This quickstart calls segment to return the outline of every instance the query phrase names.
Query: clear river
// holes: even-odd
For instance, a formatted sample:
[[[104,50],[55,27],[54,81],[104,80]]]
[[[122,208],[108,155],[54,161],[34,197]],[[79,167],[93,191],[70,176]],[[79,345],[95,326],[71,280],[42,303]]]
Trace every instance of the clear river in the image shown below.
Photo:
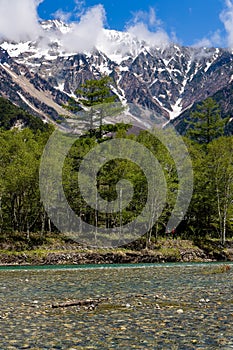
[[[228,271],[223,273],[214,273],[221,265],[210,263],[202,264],[163,264],[116,266],[105,266],[23,267],[0,267],[0,349],[63,349],[67,350],[82,349],[118,349],[123,350],[138,349],[181,349],[185,350],[198,349],[233,349],[233,264]],[[78,305],[55,308],[51,305],[55,305],[90,299],[97,301],[83,306]]]

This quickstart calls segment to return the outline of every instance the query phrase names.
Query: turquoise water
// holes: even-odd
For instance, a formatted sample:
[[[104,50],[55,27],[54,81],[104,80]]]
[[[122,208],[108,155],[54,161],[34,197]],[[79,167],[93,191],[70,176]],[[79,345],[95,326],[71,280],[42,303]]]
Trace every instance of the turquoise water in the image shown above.
[[[93,266],[73,266],[5,267],[0,267],[0,349],[127,349],[233,349],[233,295],[233,264],[228,273],[209,274],[217,265],[208,263],[206,264],[169,264]],[[52,308],[51,305],[68,301],[102,298],[102,302],[94,309],[74,306],[65,308]]]
[[[39,266],[31,265],[0,265],[0,270],[28,270],[61,270],[66,269],[64,270],[77,269],[99,269],[103,268],[105,269],[118,268],[116,269],[123,268],[125,269],[130,268],[137,268],[160,267],[183,267],[202,266],[200,267],[206,266],[221,265],[225,263],[221,262],[201,262],[181,263],[179,262],[175,263],[142,263],[132,264],[134,263],[126,264],[97,264],[99,265],[94,264],[90,264],[74,265],[76,264],[68,265],[64,264],[60,265],[37,265]],[[233,262],[226,263],[233,266]]]

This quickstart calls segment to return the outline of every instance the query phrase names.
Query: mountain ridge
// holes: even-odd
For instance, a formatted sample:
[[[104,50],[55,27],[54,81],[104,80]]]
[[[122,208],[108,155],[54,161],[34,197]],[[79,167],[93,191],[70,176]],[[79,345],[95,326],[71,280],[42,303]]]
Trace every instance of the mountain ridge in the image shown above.
[[[49,34],[51,39],[47,42],[43,37],[40,42],[32,42],[10,43],[6,41],[0,43],[0,94],[15,103],[25,107],[44,119],[49,114],[50,118],[55,121],[60,119],[60,115],[68,113],[62,107],[74,93],[77,88],[87,79],[97,79],[104,75],[112,76],[114,90],[123,103],[135,104],[139,106],[153,111],[156,117],[169,121],[176,119],[196,103],[214,95],[231,84],[233,77],[233,55],[231,50],[216,48],[205,48],[183,47],[176,44],[167,44],[159,48],[136,38],[129,33],[108,30],[104,30],[99,38],[96,47],[91,50],[82,53],[65,51],[62,42],[72,28],[60,21],[50,21],[42,21],[41,25],[48,39]]]

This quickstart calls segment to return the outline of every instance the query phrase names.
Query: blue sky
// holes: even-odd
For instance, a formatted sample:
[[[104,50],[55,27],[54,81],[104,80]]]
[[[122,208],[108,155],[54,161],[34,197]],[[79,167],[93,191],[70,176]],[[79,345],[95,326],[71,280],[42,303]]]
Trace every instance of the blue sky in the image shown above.
[[[161,28],[171,37],[176,37],[181,44],[186,45],[192,45],[203,40],[218,41],[220,36],[222,41],[222,46],[225,46],[224,41],[227,34],[223,22],[220,17],[224,10],[230,9],[232,2],[229,0],[142,0],[138,1],[112,0],[88,0],[84,1],[64,0],[45,0],[38,6],[38,12],[40,17],[46,19],[50,19],[57,10],[61,10],[64,12],[73,14],[72,20],[75,13],[81,13],[94,5],[102,4],[106,13],[105,27],[112,29],[123,30],[137,18],[145,22],[148,21],[147,25],[151,31],[156,30],[156,26]],[[149,25],[149,17],[147,14],[153,9],[156,19],[156,24]]]

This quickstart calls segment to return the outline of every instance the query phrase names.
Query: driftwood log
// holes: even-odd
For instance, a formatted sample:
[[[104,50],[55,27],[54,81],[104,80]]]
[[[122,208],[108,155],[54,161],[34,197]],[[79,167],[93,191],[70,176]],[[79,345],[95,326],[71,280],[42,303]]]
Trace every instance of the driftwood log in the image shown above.
[[[95,307],[101,302],[105,300],[107,300],[107,298],[102,298],[100,299],[89,299],[83,300],[69,301],[61,303],[56,304],[52,304],[51,307],[54,308],[61,308],[75,306],[86,306]]]

